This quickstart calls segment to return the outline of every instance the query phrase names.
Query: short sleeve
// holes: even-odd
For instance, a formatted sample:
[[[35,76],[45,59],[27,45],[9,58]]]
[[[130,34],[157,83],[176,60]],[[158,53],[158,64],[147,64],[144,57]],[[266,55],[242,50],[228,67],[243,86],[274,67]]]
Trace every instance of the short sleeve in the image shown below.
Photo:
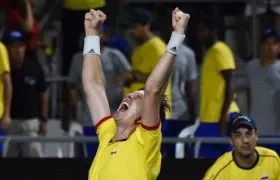
[[[116,69],[118,73],[121,73],[127,70],[131,70],[131,67],[128,61],[124,55],[123,53],[118,50],[114,50],[113,52],[114,62],[115,60],[114,64],[115,64],[117,69]]]
[[[150,128],[142,124],[139,124],[136,129],[136,133],[137,139],[143,154],[147,163],[150,163],[157,162],[158,159],[160,155],[160,149],[162,140],[161,125],[160,123],[157,127]]]
[[[41,65],[38,63],[38,75],[37,88],[37,92],[42,93],[46,92],[48,85],[45,78],[45,74],[43,70]]]
[[[146,67],[146,71],[149,73],[151,73],[155,66],[156,66],[160,59],[163,55],[165,51],[165,47],[163,46],[159,46],[157,47],[153,47],[150,52],[152,52],[145,55],[145,61],[143,61],[144,67]]]
[[[79,54],[77,54],[72,58],[71,65],[68,78],[68,83],[71,85],[75,85],[75,86],[79,83],[81,75],[80,69],[81,69],[83,68],[79,66],[82,66],[83,56]]]
[[[197,70],[196,62],[194,53],[186,53],[187,62],[186,73],[185,71],[186,77],[186,79],[187,81],[196,80],[198,75]]]
[[[8,57],[8,53],[6,48],[4,44],[0,43],[0,75],[1,75],[7,72],[10,72],[10,66]]]
[[[234,57],[230,49],[222,48],[224,49],[215,50],[215,51],[211,53],[213,53],[215,65],[217,69],[219,72],[222,71],[226,70],[235,69],[235,64]]]
[[[116,124],[114,120],[112,115],[110,115],[105,117],[100,120],[99,121],[95,126],[96,133],[98,137],[100,145],[102,145],[104,143],[108,143],[113,137],[116,131]]]

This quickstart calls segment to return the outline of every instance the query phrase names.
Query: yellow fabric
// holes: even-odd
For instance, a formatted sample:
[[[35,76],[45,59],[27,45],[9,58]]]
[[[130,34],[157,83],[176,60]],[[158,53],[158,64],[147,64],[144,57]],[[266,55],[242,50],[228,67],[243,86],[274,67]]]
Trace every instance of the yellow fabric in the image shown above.
[[[213,47],[208,50],[203,61],[201,72],[200,100],[200,121],[208,123],[215,123],[219,122],[222,107],[224,102],[225,82],[220,72],[224,70],[235,69],[235,65],[233,53],[230,49],[224,42],[218,42],[213,45]],[[239,108],[235,101],[230,104],[229,112],[239,112]]]
[[[104,0],[64,0],[65,4],[64,5],[66,9],[73,10],[88,10],[92,8],[101,8],[105,6],[106,5],[106,1]]]
[[[148,41],[134,50],[131,61],[132,65],[132,70],[135,71],[146,74],[150,74],[165,52],[166,44],[158,37],[153,37]],[[140,89],[144,87],[146,83],[137,82],[133,83],[128,87],[125,87],[124,94],[126,97],[128,93],[131,93]],[[172,88],[171,85],[171,81],[170,79],[166,90],[165,93],[168,99],[168,103],[171,107],[172,98],[171,93]],[[166,112],[166,117],[167,119],[171,117],[171,112]]]
[[[259,160],[257,164],[251,169],[243,169],[237,166],[233,159],[232,152],[228,152],[219,158],[209,169],[206,173],[204,178],[202,179],[205,180],[252,180],[280,180],[280,162],[277,153],[269,149],[261,147],[256,147],[256,149],[259,155]]]
[[[9,63],[8,54],[7,50],[4,44],[0,42],[0,77],[1,75],[0,84],[0,118],[1,118],[4,112],[4,87],[3,83],[1,79],[2,79],[2,75],[5,73],[9,73],[10,71],[10,67]]]
[[[114,119],[110,118],[104,122],[97,128],[97,132],[99,140],[99,147],[96,155],[89,171],[89,175],[88,180],[156,180],[157,177],[160,171],[162,157],[160,152],[160,148],[162,139],[161,130],[161,126],[154,130],[148,130],[144,129],[141,125],[138,125],[135,131],[126,141],[122,141],[110,143],[110,141],[113,137],[115,133],[116,129],[116,125]]]

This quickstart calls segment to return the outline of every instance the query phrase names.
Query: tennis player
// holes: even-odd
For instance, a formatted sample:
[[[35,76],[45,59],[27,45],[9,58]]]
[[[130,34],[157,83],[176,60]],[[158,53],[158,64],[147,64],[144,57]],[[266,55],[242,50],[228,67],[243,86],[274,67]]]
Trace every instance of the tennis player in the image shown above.
[[[95,126],[99,140],[99,147],[92,165],[89,171],[89,180],[155,180],[160,172],[161,162],[161,158],[160,147],[162,138],[161,131],[161,123],[165,118],[165,110],[168,109],[164,93],[174,65],[174,60],[178,50],[182,44],[185,37],[184,33],[188,23],[190,16],[181,12],[177,7],[173,12],[172,23],[174,30],[168,45],[164,54],[150,75],[146,82],[144,90],[131,93],[122,102],[116,114],[110,116],[110,110],[105,91],[105,84],[100,59],[100,45],[98,36],[100,28],[107,17],[100,11],[91,10],[85,16],[85,29],[86,35],[84,43],[84,60],[82,76],[83,85],[92,120]]]
[[[255,146],[258,139],[257,128],[253,120],[249,117],[238,113],[236,117],[230,119],[228,126],[229,140],[233,146],[234,150],[226,153],[220,157],[208,171],[203,179],[206,180],[250,180],[248,179],[257,180],[280,180],[280,161],[278,156],[276,152],[267,148]]]

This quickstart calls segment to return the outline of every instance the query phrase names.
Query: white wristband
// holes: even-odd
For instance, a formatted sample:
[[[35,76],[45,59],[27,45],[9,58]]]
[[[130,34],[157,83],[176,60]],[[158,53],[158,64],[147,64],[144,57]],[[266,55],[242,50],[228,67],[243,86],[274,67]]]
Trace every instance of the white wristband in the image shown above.
[[[84,44],[83,55],[89,55],[87,54],[95,55],[99,55],[100,57],[100,40],[99,36],[86,36],[84,40]]]
[[[172,54],[177,55],[179,49],[183,43],[185,38],[185,35],[179,34],[175,32],[172,32],[172,34],[168,44],[167,43],[166,51]]]

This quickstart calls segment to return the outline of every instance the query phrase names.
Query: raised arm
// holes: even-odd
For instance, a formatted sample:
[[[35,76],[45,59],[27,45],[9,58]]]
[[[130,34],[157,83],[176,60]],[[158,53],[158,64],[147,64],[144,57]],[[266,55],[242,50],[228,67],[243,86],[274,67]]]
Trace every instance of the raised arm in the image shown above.
[[[100,120],[106,116],[110,115],[110,110],[108,102],[105,91],[105,79],[101,64],[100,55],[100,43],[99,32],[101,27],[107,16],[100,11],[90,10],[90,12],[85,15],[85,31],[86,35],[84,45],[84,52],[83,50],[84,58],[82,74],[82,81],[84,90],[86,97],[87,102],[93,123],[95,126]]]
[[[152,72],[147,80],[145,87],[144,104],[144,109],[142,117],[142,121],[143,125],[150,127],[154,127],[158,125],[160,120],[159,115],[160,104],[169,79],[171,75],[173,68],[174,64],[174,60],[178,50],[183,42],[185,37],[184,33],[188,23],[190,16],[181,12],[177,7],[172,13],[172,23],[174,30],[172,34],[171,38],[167,46],[166,51]]]

